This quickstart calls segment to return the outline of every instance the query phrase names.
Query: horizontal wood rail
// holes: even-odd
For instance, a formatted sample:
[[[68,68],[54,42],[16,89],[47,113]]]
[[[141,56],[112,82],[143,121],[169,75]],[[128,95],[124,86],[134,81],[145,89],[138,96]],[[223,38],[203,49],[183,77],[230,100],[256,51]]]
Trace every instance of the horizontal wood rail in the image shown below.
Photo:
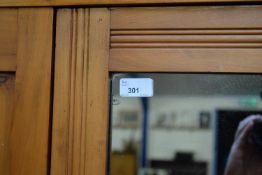
[[[123,48],[119,49],[118,48],[114,49],[111,49],[110,54],[109,70],[113,72],[220,72],[243,73],[262,73],[262,49],[204,49],[199,48],[189,49],[163,49],[159,48],[155,49],[141,49],[143,48],[135,49]]]
[[[256,29],[243,29],[241,30],[229,29],[212,30],[208,29],[196,30],[190,29],[182,30],[178,30],[160,29],[162,30],[154,29],[149,30],[111,30],[111,48],[262,48],[262,30]]]
[[[200,30],[213,29],[211,30],[220,29],[261,29],[262,25],[262,6],[194,6],[192,7],[163,7],[121,8],[112,8],[111,13],[111,30],[186,30],[190,29],[191,30],[195,29]]]
[[[235,34],[242,35],[260,35],[262,34],[262,30],[206,30],[202,29],[204,30],[111,30],[111,36],[124,35],[186,35],[184,34],[191,35],[205,35],[209,34],[220,35],[230,35],[232,34],[237,35]],[[262,29],[262,26],[261,27]]]
[[[1,0],[0,5],[0,7],[11,7],[32,6],[70,6],[75,5],[79,6],[82,5],[107,5],[105,6],[114,5],[142,5],[149,4],[147,5],[160,4],[176,4],[197,3],[246,3],[244,4],[251,3],[255,3],[262,2],[262,0]]]
[[[151,36],[123,36],[119,37],[115,36],[112,37],[112,42],[115,43],[211,43],[209,42],[216,43],[240,43],[244,42],[249,43],[253,43],[262,42],[262,36],[260,35],[250,35],[252,36],[246,35],[226,35],[221,36],[213,35],[204,36],[198,35],[189,35],[191,36],[185,35],[180,36],[174,35],[169,35],[161,36],[157,35],[153,35]]]

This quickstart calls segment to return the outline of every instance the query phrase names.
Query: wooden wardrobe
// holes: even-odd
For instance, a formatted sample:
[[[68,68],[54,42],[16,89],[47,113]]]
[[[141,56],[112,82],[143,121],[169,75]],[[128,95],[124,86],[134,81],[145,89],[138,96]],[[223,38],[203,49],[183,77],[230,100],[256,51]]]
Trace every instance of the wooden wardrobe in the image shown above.
[[[109,82],[109,73],[114,72],[168,72],[235,73],[262,73],[262,6],[259,0],[144,0],[137,1],[130,0],[1,0],[0,5],[0,130],[0,175],[106,175],[107,171],[108,152]]]

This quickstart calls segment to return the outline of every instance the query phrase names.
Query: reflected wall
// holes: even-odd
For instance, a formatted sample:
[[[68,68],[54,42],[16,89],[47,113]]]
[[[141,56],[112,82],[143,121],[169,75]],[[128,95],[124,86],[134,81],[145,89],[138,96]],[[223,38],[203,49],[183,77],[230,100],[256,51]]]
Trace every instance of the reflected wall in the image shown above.
[[[261,113],[262,109],[261,95],[262,87],[262,75],[214,74],[112,74],[111,120],[110,167],[110,171],[111,175],[198,175],[222,175],[224,170],[230,148],[233,142],[235,132],[239,122],[248,115],[255,113]],[[119,83],[122,78],[151,78],[154,83],[154,97],[121,97],[119,91]]]

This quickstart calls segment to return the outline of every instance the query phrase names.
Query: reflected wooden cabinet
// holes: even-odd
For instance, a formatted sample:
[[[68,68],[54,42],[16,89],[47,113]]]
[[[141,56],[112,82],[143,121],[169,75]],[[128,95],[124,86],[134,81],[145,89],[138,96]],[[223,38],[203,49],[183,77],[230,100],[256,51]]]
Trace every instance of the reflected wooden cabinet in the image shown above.
[[[136,175],[137,173],[137,158],[135,154],[123,154],[113,153],[111,156],[111,164],[110,169],[111,167],[110,173],[113,175],[124,175],[122,174],[129,175]]]
[[[108,154],[107,150],[108,138],[109,72],[190,72],[241,73],[262,73],[262,6],[257,5],[245,6],[213,6],[173,6],[164,7],[70,8],[4,8],[0,9],[0,29],[0,148],[0,174],[7,175],[96,175],[106,174]]]

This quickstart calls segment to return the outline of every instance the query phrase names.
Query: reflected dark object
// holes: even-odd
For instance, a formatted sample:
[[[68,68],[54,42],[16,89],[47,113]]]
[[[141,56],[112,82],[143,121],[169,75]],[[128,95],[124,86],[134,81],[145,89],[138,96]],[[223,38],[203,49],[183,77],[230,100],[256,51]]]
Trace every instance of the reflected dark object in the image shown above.
[[[208,129],[210,128],[210,124],[211,116],[210,112],[206,111],[202,111],[201,113],[200,111],[200,117],[199,121],[200,120],[199,122],[200,128],[204,129]]]
[[[215,159],[216,167],[215,171],[215,175],[223,175],[227,161],[229,153],[230,153],[231,147],[234,141],[235,136],[239,123],[247,117],[251,115],[258,114],[262,115],[262,111],[254,110],[255,111],[234,110],[217,110],[216,113],[216,146],[217,150]],[[250,136],[252,139],[252,134]]]
[[[203,161],[196,161],[194,160],[194,156],[192,152],[178,152],[177,154],[176,152],[175,159],[173,160],[151,160],[150,162],[151,168],[158,169],[164,169],[168,171],[169,172],[168,175],[207,175],[207,162]]]
[[[255,123],[252,129],[251,134],[251,138],[252,142],[257,150],[259,154],[260,153],[262,156],[262,121],[259,121]]]

